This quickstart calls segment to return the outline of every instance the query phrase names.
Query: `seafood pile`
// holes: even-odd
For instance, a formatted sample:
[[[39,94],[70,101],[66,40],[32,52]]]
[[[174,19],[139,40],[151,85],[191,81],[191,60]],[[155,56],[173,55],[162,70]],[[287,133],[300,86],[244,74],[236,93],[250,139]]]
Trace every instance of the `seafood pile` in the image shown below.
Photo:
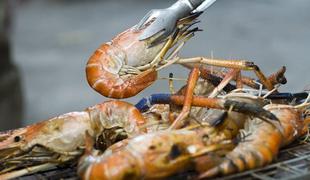
[[[0,133],[0,179],[10,179],[60,166],[77,165],[79,176],[83,179],[164,179],[178,177],[197,179],[206,179],[240,172],[269,165],[276,158],[279,150],[298,138],[307,134],[310,120],[310,97],[308,92],[290,93],[279,92],[278,86],[287,83],[285,76],[285,67],[267,77],[254,62],[242,60],[223,60],[203,57],[181,58],[179,52],[185,44],[199,29],[194,26],[200,13],[178,20],[177,31],[164,41],[154,43],[152,38],[140,42],[139,37],[146,27],[138,29],[133,27],[118,35],[111,41],[100,46],[89,59],[86,68],[86,74],[89,85],[103,96],[116,99],[121,99],[134,96],[148,87],[157,80],[157,72],[174,64],[178,64],[190,70],[187,82],[181,89],[175,92],[173,84],[173,74],[169,78],[170,94],[154,94],[141,100],[135,105],[119,100],[110,100],[78,112],[72,112],[22,128]],[[241,71],[253,71],[257,78],[243,76]]]

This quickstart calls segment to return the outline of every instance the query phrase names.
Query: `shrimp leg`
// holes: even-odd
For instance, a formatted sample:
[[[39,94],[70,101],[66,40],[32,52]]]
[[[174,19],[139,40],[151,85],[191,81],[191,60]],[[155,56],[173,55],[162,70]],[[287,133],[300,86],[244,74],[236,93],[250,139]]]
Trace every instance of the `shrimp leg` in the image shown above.
[[[216,88],[214,88],[213,92],[208,96],[211,98],[213,98],[217,96],[224,88],[231,80],[239,74],[240,74],[240,70],[238,69],[233,69],[228,73],[227,73],[225,77],[221,82]]]
[[[181,59],[175,63],[181,64],[192,63],[197,63],[209,65],[213,66],[230,68],[237,69],[245,70],[250,71],[254,71],[254,72],[262,84],[270,91],[274,89],[274,87],[271,82],[262,72],[259,67],[252,62],[240,60],[224,60],[210,59],[202,57],[193,57],[195,58]]]
[[[217,85],[217,79],[222,79],[225,77],[226,73],[215,69],[210,70],[209,68],[205,67],[200,67],[201,77],[202,78],[208,80],[212,82],[216,82],[215,84]],[[277,84],[286,84],[287,82],[285,75],[286,69],[286,68],[284,65],[281,69],[276,72],[272,74],[267,78],[272,84],[274,86]],[[259,81],[255,79],[249,77],[243,76],[241,76],[241,80],[243,84],[250,87],[255,89],[259,89],[258,83]],[[190,69],[193,68],[191,65],[182,65]],[[234,80],[237,80],[237,78],[234,78]]]
[[[177,129],[183,126],[185,122],[184,121],[185,118],[189,115],[193,98],[193,92],[199,77],[199,70],[198,68],[194,68],[190,74],[189,76],[187,89],[186,90],[184,102],[183,108],[181,112],[177,118],[174,122],[170,127],[170,129]]]

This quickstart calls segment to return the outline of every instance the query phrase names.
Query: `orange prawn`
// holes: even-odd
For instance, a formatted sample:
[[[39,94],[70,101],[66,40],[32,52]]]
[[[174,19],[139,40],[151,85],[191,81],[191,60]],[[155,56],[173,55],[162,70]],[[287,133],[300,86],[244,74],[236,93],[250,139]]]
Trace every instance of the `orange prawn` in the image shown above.
[[[85,146],[84,141],[84,136],[86,131],[90,132],[91,137],[96,140],[96,145],[103,150],[114,143],[128,137],[132,137],[145,132],[144,126],[146,122],[139,110],[129,103],[118,101],[109,101],[86,109],[85,111],[68,113],[24,128],[1,133],[0,138],[0,179],[7,179],[27,174],[29,169],[33,166],[39,166],[36,171],[42,170],[72,161],[79,157],[83,152]]]
[[[303,112],[304,114],[304,105],[299,106],[295,106],[275,104],[271,104],[264,107],[264,109],[274,114],[279,120],[281,125],[279,129],[272,125],[262,121],[258,118],[248,121],[244,133],[245,139],[239,143],[237,147],[230,152],[221,160],[219,164],[203,173],[198,177],[201,179],[209,178],[221,175],[226,175],[256,168],[262,167],[272,162],[276,158],[280,148],[285,146],[306,133],[308,129],[309,119],[304,119]],[[309,107],[309,104],[305,105]]]
[[[197,14],[183,19],[178,22],[178,28],[177,32],[164,41],[159,43],[154,44],[152,43],[156,38],[156,36],[146,40],[140,41],[139,38],[145,29],[150,23],[145,25],[145,27],[138,30],[135,26],[118,35],[110,42],[104,44],[99,47],[90,58],[86,67],[86,74],[89,85],[103,96],[118,99],[131,97],[137,94],[144,89],[152,84],[157,78],[157,71],[156,67],[163,59],[169,50],[178,43],[186,40],[193,36],[193,33],[199,29],[188,29],[193,24],[192,22],[201,14]]]
[[[93,150],[90,143],[84,155],[79,161],[78,170],[79,175],[84,179],[124,179],[128,178],[135,179],[149,179],[164,178],[189,170],[194,167],[193,164],[195,158],[209,152],[225,151],[229,151],[236,145],[231,141],[238,133],[239,129],[243,128],[243,124],[248,116],[242,113],[228,112],[224,112],[218,118],[212,126],[205,123],[193,126],[178,130],[165,130],[146,134],[119,142],[107,149],[101,156],[97,150]],[[238,97],[232,95],[227,98],[232,100],[219,99],[219,101],[212,99],[209,104],[218,103],[217,108],[226,108],[222,105],[231,103],[241,111],[255,111],[257,116],[273,116],[270,113],[260,108],[262,102],[257,100],[256,96],[252,99],[253,96],[244,96],[238,99]],[[237,99],[244,102],[238,102]],[[246,102],[252,102],[253,104]]]

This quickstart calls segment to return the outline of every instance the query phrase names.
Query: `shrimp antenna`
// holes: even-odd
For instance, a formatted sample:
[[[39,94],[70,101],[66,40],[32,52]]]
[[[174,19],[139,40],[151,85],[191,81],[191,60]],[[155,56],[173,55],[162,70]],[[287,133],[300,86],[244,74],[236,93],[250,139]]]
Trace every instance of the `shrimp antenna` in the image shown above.
[[[264,100],[266,98],[273,93],[279,89],[280,85],[281,84],[277,84],[274,88],[275,89],[273,89],[263,96]]]
[[[259,92],[258,97],[261,97],[263,89],[263,84],[257,81],[255,81],[255,85],[256,83],[259,87]]]
[[[261,85],[260,87],[262,88],[258,89],[255,89],[241,88],[233,90],[232,92],[238,93],[239,92],[245,92],[250,93],[250,94],[255,96],[260,97],[263,95],[261,94],[267,93],[269,92],[264,91],[262,87],[263,87],[263,85],[259,83],[257,83]]]

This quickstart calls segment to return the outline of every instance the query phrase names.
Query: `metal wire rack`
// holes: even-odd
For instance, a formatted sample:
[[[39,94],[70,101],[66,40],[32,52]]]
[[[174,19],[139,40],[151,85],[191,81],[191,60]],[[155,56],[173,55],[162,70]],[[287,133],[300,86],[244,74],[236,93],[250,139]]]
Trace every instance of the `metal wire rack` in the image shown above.
[[[69,168],[64,168],[66,169],[61,168],[53,169],[52,170],[41,173],[38,173],[31,175],[18,178],[15,179],[18,180],[75,180],[79,179],[76,173],[77,171],[75,167],[71,167]]]
[[[218,178],[216,179],[227,180],[276,180],[283,179],[287,180],[294,179],[310,179],[310,141],[299,141],[281,151],[276,162],[270,165],[263,168],[247,171],[242,173],[236,174],[229,176]],[[48,180],[60,179],[69,180],[74,180],[78,179],[76,173],[76,168],[72,167],[71,168],[61,169],[56,169],[41,173],[23,177],[16,179],[21,180],[35,180],[33,179]]]

